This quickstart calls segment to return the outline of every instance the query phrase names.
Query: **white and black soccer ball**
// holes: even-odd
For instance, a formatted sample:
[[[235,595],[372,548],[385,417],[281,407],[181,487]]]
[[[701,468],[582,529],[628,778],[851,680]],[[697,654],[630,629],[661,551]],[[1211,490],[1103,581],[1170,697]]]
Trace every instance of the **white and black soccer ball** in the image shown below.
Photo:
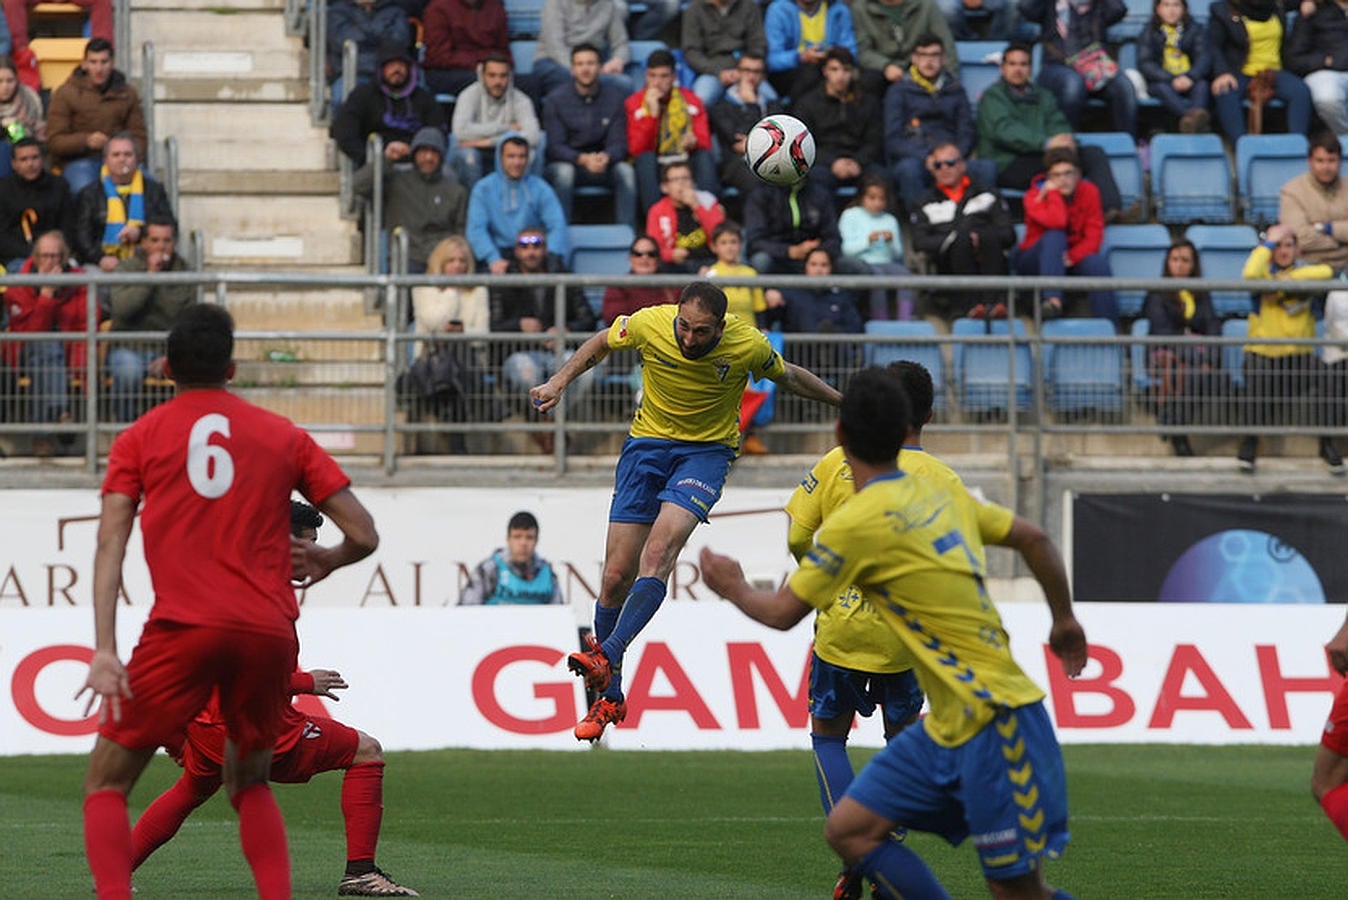
[[[815,160],[815,140],[808,127],[797,118],[783,114],[774,114],[763,118],[752,127],[745,142],[745,162],[751,172],[763,181],[776,185],[793,185],[804,179]]]

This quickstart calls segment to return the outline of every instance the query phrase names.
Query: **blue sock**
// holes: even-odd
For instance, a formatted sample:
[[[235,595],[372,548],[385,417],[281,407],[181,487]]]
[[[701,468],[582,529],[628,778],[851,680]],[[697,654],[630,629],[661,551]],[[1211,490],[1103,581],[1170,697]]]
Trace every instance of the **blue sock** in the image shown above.
[[[593,620],[594,624],[594,637],[602,644],[612,633],[620,615],[622,607],[604,607],[596,601]]]
[[[830,812],[849,787],[854,777],[854,771],[846,750],[846,738],[842,736],[812,734],[811,739],[815,761],[815,772],[819,785],[821,803],[826,814]]]
[[[626,648],[646,626],[662,603],[666,592],[665,582],[653,577],[642,577],[635,581],[622,607],[611,634],[602,641],[602,649],[612,665],[615,675],[620,670]]]
[[[1053,900],[1077,900],[1074,896],[1061,889],[1055,889],[1053,896]]]
[[[854,866],[863,876],[877,885],[880,896],[895,900],[952,900],[950,896],[919,856],[904,845],[892,840],[886,840]]]

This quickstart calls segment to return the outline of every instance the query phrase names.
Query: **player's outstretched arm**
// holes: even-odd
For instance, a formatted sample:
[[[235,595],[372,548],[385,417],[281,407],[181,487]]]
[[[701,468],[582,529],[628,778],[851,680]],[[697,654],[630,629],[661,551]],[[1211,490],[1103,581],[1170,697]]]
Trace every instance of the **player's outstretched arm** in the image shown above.
[[[1348,675],[1348,620],[1339,629],[1334,636],[1326,645],[1326,650],[1331,664],[1335,671],[1342,675]]]
[[[104,701],[100,711],[100,721],[105,721],[110,712],[113,721],[120,721],[120,702],[123,697],[131,697],[128,675],[118,656],[116,636],[117,595],[120,586],[124,556],[134,522],[137,500],[125,494],[111,492],[103,495],[97,538],[93,578],[93,602],[95,618],[95,650],[86,682],[76,696],[92,691],[85,710],[86,716],[95,702]]]
[[[730,557],[716,553],[704,547],[699,555],[703,582],[717,594],[735,605],[750,618],[776,629],[785,631],[793,627],[811,611],[811,607],[798,598],[785,584],[778,591],[753,588],[745,578],[740,564]]]
[[[560,402],[561,396],[569,384],[585,372],[601,363],[609,355],[608,330],[604,329],[591,336],[581,346],[549,380],[530,389],[530,397],[534,407],[541,413],[549,412]]]
[[[309,585],[316,583],[337,569],[361,560],[370,555],[378,547],[379,537],[371,515],[348,487],[336,492],[317,506],[342,532],[343,542],[333,547],[323,547],[314,542],[291,536],[292,578],[296,581]]]
[[[306,693],[318,696],[322,696],[340,702],[340,697],[331,692],[350,687],[336,670],[312,669],[300,674],[304,675],[305,688],[301,690],[295,690],[295,685],[292,680],[292,693]]]
[[[1070,678],[1080,674],[1087,660],[1087,645],[1083,629],[1074,616],[1068,579],[1064,563],[1052,541],[1042,529],[1020,516],[1016,516],[1010,530],[1001,543],[1018,551],[1044,592],[1052,618],[1049,644],[1062,663],[1065,672]]]
[[[819,400],[835,407],[839,405],[841,400],[840,392],[825,382],[811,371],[795,364],[786,362],[783,374],[773,380],[780,387],[802,397]]]

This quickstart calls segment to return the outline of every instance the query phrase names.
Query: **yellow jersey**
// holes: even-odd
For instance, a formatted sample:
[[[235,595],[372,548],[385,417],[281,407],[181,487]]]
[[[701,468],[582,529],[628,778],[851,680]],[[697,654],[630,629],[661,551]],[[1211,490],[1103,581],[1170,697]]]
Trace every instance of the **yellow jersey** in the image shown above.
[[[722,289],[727,297],[727,315],[733,314],[751,323],[756,321],[755,313],[766,311],[767,307],[763,288],[758,287],[724,286]],[[718,261],[707,269],[705,277],[715,280],[717,276],[726,277],[755,277],[758,273],[753,267],[743,264],[727,265]]]
[[[1045,696],[1011,658],[1008,635],[984,587],[984,573],[974,505],[957,501],[950,485],[900,472],[875,478],[824,521],[812,549],[787,583],[796,596],[819,609],[827,608],[847,585],[858,585],[913,658],[915,674],[930,703],[930,711],[922,723],[933,741],[954,748],[969,740],[1001,710],[1036,702]]]
[[[636,438],[656,438],[689,442],[718,442],[737,449],[739,443],[739,408],[747,379],[777,378],[786,370],[784,361],[765,336],[752,323],[727,315],[722,336],[710,352],[695,361],[683,358],[675,333],[676,303],[648,307],[618,318],[607,331],[610,349],[637,349],[642,360],[642,399],[635,412],[629,434]]]
[[[837,594],[833,603],[817,612],[813,650],[825,661],[844,668],[873,673],[894,673],[913,668],[913,659],[895,633],[885,625],[873,602],[852,584]],[[836,447],[821,458],[794,491],[785,508],[792,521],[792,552],[801,557],[808,548],[797,543],[814,535],[829,515],[856,493],[851,469],[841,447]],[[987,570],[983,545],[1000,542],[1009,533],[1015,513],[997,504],[980,500],[969,494],[958,474],[946,463],[918,448],[903,448],[898,458],[899,469],[917,478],[946,486],[961,503],[972,504],[980,541],[971,548],[977,555],[981,572]]]

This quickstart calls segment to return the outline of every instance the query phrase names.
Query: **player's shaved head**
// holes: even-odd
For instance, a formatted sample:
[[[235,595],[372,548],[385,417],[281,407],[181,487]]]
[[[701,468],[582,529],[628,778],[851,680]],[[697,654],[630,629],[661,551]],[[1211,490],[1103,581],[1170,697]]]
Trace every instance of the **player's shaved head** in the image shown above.
[[[171,375],[178,384],[198,386],[221,384],[227,381],[233,358],[234,336],[234,324],[231,316],[224,308],[213,304],[195,304],[183,310],[167,337],[167,361]]]
[[[931,419],[934,400],[934,385],[929,371],[919,363],[909,360],[899,360],[888,364],[887,370],[898,379],[903,387],[910,404],[912,430],[917,431]]]
[[[903,444],[912,416],[908,398],[901,381],[885,368],[871,367],[862,370],[851,379],[843,393],[839,414],[839,428],[847,458],[878,465],[893,464]]]
[[[723,319],[726,313],[728,304],[725,292],[717,285],[709,281],[692,281],[681,293],[679,306],[689,303],[696,303],[718,320]]]

